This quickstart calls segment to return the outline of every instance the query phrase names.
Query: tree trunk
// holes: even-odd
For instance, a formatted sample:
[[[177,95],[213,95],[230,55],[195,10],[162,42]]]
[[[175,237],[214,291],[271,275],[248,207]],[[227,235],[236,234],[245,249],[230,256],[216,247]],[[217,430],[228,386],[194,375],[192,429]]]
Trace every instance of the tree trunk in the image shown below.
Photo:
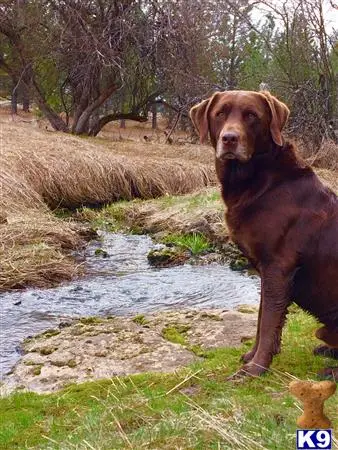
[[[188,125],[187,120],[185,116],[181,115],[179,125],[180,130],[185,132],[187,129]]]
[[[121,129],[125,129],[126,127],[126,121],[125,119],[121,119],[120,122],[120,127]]]
[[[66,124],[57,113],[50,108],[45,99],[36,82],[33,77],[32,83],[34,90],[35,96],[35,100],[38,105],[40,109],[56,131],[69,132],[69,130]]]
[[[20,90],[22,98],[23,110],[25,112],[29,112],[30,102],[30,92],[32,75],[33,75],[31,66],[27,66],[23,72],[22,75],[22,80],[20,83]]]
[[[61,131],[66,133],[70,131],[69,130],[67,126],[63,120],[46,104],[38,100],[37,103],[40,109],[52,126],[56,131]]]
[[[98,109],[94,111],[90,117],[88,123],[88,128],[87,132],[89,135],[89,130],[94,128],[97,127],[98,124],[100,119],[99,114],[99,113]]]
[[[22,95],[23,111],[25,112],[29,112],[30,103],[28,86],[26,84],[22,83],[21,88],[22,86]]]
[[[173,109],[169,109],[168,116],[168,127],[171,127],[175,117],[174,111]]]
[[[76,134],[90,134],[88,126],[89,119],[92,113],[104,103],[112,94],[116,89],[115,85],[108,88],[99,95],[96,100],[89,104],[85,110],[83,111],[78,120],[77,123],[74,123],[73,132]]]
[[[11,97],[11,114],[16,116],[17,112],[18,92],[17,86],[17,83],[14,79],[14,84]]]
[[[75,110],[73,118],[72,133],[75,133],[76,126],[78,122],[79,119],[84,111],[88,106],[89,103],[88,98],[88,94],[84,91],[83,91],[80,97],[78,97],[74,95],[73,98],[74,98]]]
[[[182,111],[178,112],[174,123],[168,134],[167,134],[165,142],[166,144],[169,143],[171,144],[172,142],[171,136],[173,132],[174,132],[179,121],[181,116],[181,112]]]
[[[154,102],[152,105],[152,129],[157,129],[157,104]]]

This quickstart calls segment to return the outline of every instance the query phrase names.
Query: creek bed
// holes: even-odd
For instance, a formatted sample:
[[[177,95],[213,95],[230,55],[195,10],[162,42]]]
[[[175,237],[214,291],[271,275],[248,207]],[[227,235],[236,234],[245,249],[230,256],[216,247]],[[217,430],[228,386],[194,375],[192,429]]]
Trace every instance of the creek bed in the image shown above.
[[[168,268],[155,269],[148,264],[147,255],[150,249],[154,248],[155,244],[148,236],[101,233],[101,241],[93,241],[85,251],[86,262],[92,275],[51,289],[32,289],[0,294],[0,357],[1,377],[7,373],[20,357],[20,345],[24,339],[50,328],[56,327],[67,318],[90,316],[125,315],[147,313],[165,309],[200,308],[226,308],[231,309],[243,304],[258,305],[260,284],[258,277],[232,271],[228,266],[215,263],[207,265],[193,265],[189,264]],[[95,256],[95,251],[102,248],[107,253],[108,257]]]

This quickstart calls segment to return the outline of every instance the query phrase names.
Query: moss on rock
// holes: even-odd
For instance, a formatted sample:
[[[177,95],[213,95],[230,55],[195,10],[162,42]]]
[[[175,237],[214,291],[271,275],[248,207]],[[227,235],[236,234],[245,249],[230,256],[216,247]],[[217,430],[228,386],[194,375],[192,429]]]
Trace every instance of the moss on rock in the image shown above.
[[[191,256],[190,252],[181,249],[177,247],[166,247],[162,249],[154,249],[149,251],[147,257],[149,264],[155,267],[169,267],[183,264],[188,261]]]

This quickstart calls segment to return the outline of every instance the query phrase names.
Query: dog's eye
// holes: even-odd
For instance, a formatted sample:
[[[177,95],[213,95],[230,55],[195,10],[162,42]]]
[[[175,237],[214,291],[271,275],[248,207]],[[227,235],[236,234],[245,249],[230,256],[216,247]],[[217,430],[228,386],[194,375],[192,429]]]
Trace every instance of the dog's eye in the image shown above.
[[[219,111],[216,113],[216,117],[223,118],[221,117],[225,117],[225,112],[223,111]]]
[[[257,114],[251,111],[249,111],[245,112],[245,118],[246,118],[250,120],[257,119],[258,115],[257,117]]]

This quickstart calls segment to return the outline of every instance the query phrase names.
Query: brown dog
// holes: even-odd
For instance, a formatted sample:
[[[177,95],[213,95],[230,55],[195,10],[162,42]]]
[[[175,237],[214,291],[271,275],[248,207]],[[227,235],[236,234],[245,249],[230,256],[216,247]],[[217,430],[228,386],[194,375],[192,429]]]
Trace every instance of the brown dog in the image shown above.
[[[311,168],[296,156],[293,145],[284,141],[281,132],[288,118],[289,112],[288,107],[267,92],[230,91],[217,93],[191,109],[190,114],[202,142],[210,135],[211,142],[216,151],[216,172],[222,188],[222,197],[227,207],[226,220],[232,237],[261,275],[261,298],[256,342],[253,349],[242,357],[245,363],[239,373],[258,376],[270,366],[273,356],[280,351],[281,334],[289,305],[293,301],[320,320],[326,326],[316,335],[329,344],[316,349],[316,353],[338,357],[338,198],[333,192],[323,186]],[[325,374],[338,378],[338,367],[326,369]]]

